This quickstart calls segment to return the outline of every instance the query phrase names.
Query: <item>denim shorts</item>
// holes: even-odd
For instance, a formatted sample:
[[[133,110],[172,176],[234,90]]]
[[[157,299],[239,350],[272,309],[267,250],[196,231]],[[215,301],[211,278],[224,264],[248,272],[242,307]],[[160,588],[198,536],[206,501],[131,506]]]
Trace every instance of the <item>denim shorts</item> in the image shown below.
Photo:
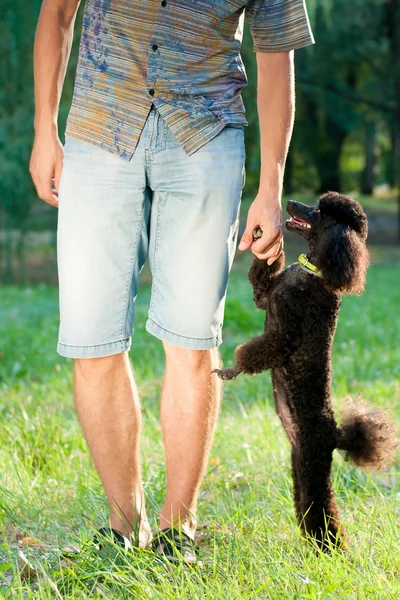
[[[139,274],[148,256],[152,277],[151,295],[146,328],[151,335],[170,344],[187,349],[208,349],[220,345],[228,277],[236,249],[241,196],[245,175],[244,131],[242,127],[225,127],[219,134],[190,156],[183,151],[158,111],[152,106],[132,160],[126,161],[94,144],[68,136],[65,143],[63,168],[59,188],[57,247],[59,286],[60,323],[57,350],[60,355],[73,358],[93,358],[116,354],[130,349],[134,326],[135,300],[138,293]]]

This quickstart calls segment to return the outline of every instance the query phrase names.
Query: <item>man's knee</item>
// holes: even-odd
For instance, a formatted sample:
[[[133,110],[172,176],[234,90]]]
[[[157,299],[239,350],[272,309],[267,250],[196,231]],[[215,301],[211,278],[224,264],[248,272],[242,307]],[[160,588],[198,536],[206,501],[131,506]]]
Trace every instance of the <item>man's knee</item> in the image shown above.
[[[207,368],[211,365],[216,364],[219,360],[219,351],[217,347],[205,350],[196,350],[179,347],[163,342],[163,344],[167,362],[172,363],[193,371],[204,368]]]
[[[127,351],[115,355],[92,358],[78,358],[74,359],[74,368],[77,375],[85,379],[96,379],[104,377],[114,372],[122,366],[127,359]]]

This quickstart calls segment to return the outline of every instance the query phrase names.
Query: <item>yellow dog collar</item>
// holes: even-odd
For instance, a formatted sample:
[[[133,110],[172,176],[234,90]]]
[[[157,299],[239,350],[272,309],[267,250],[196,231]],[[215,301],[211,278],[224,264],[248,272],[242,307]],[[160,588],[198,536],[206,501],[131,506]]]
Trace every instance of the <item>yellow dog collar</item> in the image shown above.
[[[301,268],[306,271],[310,273],[319,277],[322,277],[322,272],[315,265],[311,263],[305,254],[301,254],[298,258],[298,262]]]

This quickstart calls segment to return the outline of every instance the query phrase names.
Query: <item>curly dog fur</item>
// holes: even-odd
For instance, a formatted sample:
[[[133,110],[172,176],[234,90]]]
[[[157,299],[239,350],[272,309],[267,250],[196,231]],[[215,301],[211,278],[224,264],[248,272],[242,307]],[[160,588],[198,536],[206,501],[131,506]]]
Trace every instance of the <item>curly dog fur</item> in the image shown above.
[[[342,450],[358,467],[375,470],[385,469],[393,458],[397,444],[393,424],[384,410],[367,410],[360,403],[347,406],[340,428],[336,424],[331,401],[331,357],[333,341],[343,294],[362,294],[369,260],[366,242],[368,226],[366,216],[361,206],[350,197],[330,191],[319,198],[318,207],[310,207],[290,200],[287,209],[292,218],[286,222],[287,229],[297,233],[308,241],[308,260],[320,270],[320,276],[307,272],[296,263],[283,270],[284,254],[270,267],[265,260],[254,259],[248,276],[254,291],[254,301],[257,307],[267,311],[264,333],[237,347],[235,352],[236,364],[233,368],[215,370],[222,379],[234,379],[242,372],[253,375],[271,368],[275,406],[290,441],[294,499],[296,515],[303,534],[314,539],[322,550],[327,551],[333,545],[347,548],[347,536],[341,521],[331,482],[332,453],[335,448]]]

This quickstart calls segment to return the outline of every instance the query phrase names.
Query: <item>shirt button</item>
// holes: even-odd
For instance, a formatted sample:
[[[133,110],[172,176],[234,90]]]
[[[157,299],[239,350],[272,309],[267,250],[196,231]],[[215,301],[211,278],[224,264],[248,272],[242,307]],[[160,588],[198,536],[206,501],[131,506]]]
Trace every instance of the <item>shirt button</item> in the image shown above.
[[[152,48],[154,52],[158,49],[158,45],[154,44],[152,47]]]
[[[152,88],[150,89],[149,89],[148,93],[152,96],[154,96],[155,92],[156,91]]]
[[[162,0],[161,5],[161,6],[165,7],[167,4],[167,0]]]

